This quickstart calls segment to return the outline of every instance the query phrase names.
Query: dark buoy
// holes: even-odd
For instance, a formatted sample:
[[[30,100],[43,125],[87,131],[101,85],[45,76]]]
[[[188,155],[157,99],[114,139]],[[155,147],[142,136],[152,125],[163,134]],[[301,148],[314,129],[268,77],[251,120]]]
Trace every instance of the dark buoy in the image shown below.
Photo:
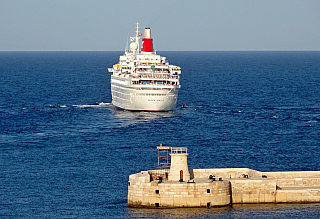
[[[187,106],[184,102],[181,107],[182,108],[187,108]]]

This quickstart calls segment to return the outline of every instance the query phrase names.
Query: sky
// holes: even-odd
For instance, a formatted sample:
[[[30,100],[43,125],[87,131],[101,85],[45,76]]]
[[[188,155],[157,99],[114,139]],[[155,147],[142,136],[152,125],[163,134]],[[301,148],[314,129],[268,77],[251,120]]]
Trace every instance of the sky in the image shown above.
[[[179,0],[51,0],[0,0],[0,51],[123,51],[126,47],[128,37],[135,35],[135,28],[136,22],[140,22],[140,29],[142,33],[145,27],[150,27],[154,41],[154,48],[158,51],[223,51],[310,50],[320,50],[320,0]]]

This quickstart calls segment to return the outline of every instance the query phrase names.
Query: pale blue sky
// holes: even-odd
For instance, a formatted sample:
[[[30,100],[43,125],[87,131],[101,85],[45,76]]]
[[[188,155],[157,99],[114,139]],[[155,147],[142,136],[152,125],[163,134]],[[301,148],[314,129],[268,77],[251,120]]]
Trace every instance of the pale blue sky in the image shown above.
[[[0,51],[121,51],[125,49],[127,36],[133,36],[135,32],[135,24],[137,20],[141,25],[141,31],[147,26],[151,27],[155,50],[160,51],[179,51],[210,50],[214,51],[235,50],[320,50],[320,0],[195,0],[191,1],[181,0],[114,0],[110,1],[102,0],[0,0]]]

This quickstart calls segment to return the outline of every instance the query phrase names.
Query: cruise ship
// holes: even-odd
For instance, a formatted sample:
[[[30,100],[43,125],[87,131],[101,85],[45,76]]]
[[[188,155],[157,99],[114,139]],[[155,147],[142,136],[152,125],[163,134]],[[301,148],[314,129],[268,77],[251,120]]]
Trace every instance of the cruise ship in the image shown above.
[[[170,111],[175,109],[178,95],[178,91],[181,86],[179,80],[181,72],[181,68],[178,66],[169,64],[165,57],[163,57],[157,54],[153,47],[153,40],[151,37],[151,28],[145,28],[143,38],[139,31],[139,22],[136,25],[136,33],[134,37],[130,37],[130,46],[125,51],[124,55],[120,56],[119,62],[107,70],[112,73],[111,78],[111,82],[112,104],[119,108],[132,111]],[[142,47],[140,50],[140,39],[142,39]]]

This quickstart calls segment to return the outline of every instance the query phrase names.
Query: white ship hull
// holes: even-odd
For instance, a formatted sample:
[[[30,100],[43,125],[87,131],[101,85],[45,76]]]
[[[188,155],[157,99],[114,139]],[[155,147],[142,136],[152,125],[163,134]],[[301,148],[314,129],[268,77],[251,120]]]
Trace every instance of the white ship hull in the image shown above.
[[[147,88],[142,86],[129,86],[123,85],[116,83],[111,82],[112,104],[117,107],[123,109],[134,111],[170,111],[175,109],[177,101],[178,94],[178,90],[172,86],[156,86]]]

